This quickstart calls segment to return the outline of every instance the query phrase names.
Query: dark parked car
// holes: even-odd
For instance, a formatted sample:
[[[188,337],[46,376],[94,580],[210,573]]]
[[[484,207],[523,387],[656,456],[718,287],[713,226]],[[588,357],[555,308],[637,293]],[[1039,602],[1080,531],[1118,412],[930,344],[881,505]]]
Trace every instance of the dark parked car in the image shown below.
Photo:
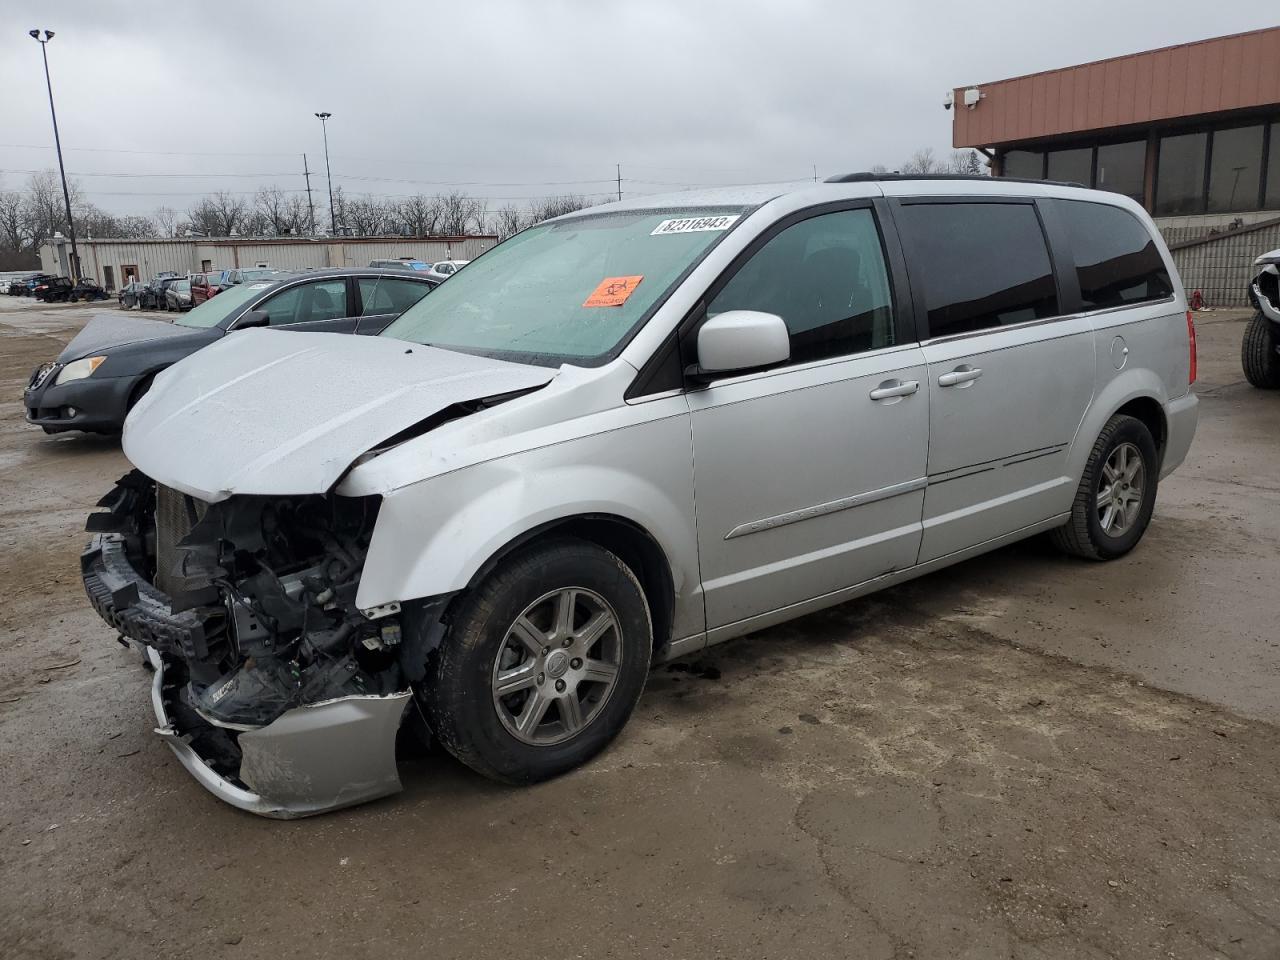
[[[122,309],[131,309],[138,305],[141,293],[145,286],[141,281],[133,280],[123,286],[118,293],[118,300]]]
[[[165,308],[170,311],[182,312],[191,309],[190,281],[188,278],[179,278],[168,285],[165,292]]]
[[[41,273],[32,277],[24,284],[19,285],[18,295],[25,296],[34,296],[34,292],[37,287],[46,284],[50,281],[56,279],[55,275]]]
[[[155,376],[169,366],[238,329],[257,326],[342,333],[376,334],[438,284],[429,278],[393,270],[351,269],[319,271],[236,285],[171,322],[105,315],[92,320],[55,360],[41,365],[32,373],[23,397],[28,421],[51,433],[72,430],[106,433],[120,431],[129,408],[146,392]]]
[[[69,297],[70,302],[84,301],[85,302],[100,301],[109,299],[109,294],[94,280],[90,278],[81,278],[74,286],[70,292]]]
[[[139,296],[139,307],[144,310],[148,309],[161,310],[166,309],[166,292],[169,286],[181,278],[174,274],[162,274],[153,279],[144,287]]]
[[[38,300],[51,303],[56,302],[64,302],[68,300],[74,285],[68,277],[52,277],[38,283],[32,287],[33,296]]]

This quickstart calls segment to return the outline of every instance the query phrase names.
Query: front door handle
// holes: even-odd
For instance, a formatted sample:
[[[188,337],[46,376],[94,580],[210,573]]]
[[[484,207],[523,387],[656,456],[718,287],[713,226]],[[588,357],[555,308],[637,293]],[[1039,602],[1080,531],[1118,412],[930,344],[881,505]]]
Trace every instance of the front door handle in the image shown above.
[[[938,383],[940,387],[949,387],[969,384],[980,378],[983,373],[982,369],[963,365],[950,372],[939,376]]]
[[[895,379],[885,381],[869,393],[869,397],[875,401],[883,401],[896,399],[908,396],[915,393],[919,390],[919,381],[903,381]]]

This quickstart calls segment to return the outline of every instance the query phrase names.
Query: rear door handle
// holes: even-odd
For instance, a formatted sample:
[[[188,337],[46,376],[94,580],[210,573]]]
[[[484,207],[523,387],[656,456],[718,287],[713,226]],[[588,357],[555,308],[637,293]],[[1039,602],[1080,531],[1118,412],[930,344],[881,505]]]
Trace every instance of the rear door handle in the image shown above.
[[[915,393],[919,390],[919,381],[903,381],[895,379],[885,381],[869,393],[869,397],[875,401],[885,401],[905,397]]]
[[[980,378],[983,373],[982,368],[971,367],[963,365],[950,372],[939,376],[938,383],[940,387],[948,387],[969,384]]]

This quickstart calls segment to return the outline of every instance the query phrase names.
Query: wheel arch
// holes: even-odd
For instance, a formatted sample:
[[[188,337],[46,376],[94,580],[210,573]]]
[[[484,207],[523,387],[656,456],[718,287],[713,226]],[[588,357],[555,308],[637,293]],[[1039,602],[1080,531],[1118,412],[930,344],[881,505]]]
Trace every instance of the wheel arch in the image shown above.
[[[1167,396],[1165,385],[1155,372],[1144,368],[1124,372],[1107,384],[1095,398],[1082,420],[1071,448],[1068,464],[1069,474],[1078,482],[1082,476],[1095,441],[1109,420],[1118,414],[1132,416],[1144,423],[1153,434],[1158,454],[1163,462],[1169,434],[1165,403]]]
[[[545,522],[514,537],[492,554],[473,574],[466,589],[476,587],[504,558],[539,542],[560,537],[571,537],[592,543],[618,556],[632,571],[640,582],[650,609],[653,626],[653,642],[655,653],[671,642],[675,610],[675,590],[671,565],[665,551],[654,537],[638,523],[620,515],[599,512],[575,514]]]

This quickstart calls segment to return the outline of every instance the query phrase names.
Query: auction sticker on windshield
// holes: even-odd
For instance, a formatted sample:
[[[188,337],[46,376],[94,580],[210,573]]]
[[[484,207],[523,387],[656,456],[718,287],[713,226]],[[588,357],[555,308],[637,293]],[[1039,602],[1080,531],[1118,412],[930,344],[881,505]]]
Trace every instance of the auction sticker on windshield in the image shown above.
[[[663,220],[651,233],[652,236],[687,233],[692,232],[717,231],[725,230],[739,219],[739,214],[722,216],[676,219]]]
[[[597,287],[583,304],[583,307],[606,307],[623,305],[635,290],[643,279],[642,275],[605,278]]]

